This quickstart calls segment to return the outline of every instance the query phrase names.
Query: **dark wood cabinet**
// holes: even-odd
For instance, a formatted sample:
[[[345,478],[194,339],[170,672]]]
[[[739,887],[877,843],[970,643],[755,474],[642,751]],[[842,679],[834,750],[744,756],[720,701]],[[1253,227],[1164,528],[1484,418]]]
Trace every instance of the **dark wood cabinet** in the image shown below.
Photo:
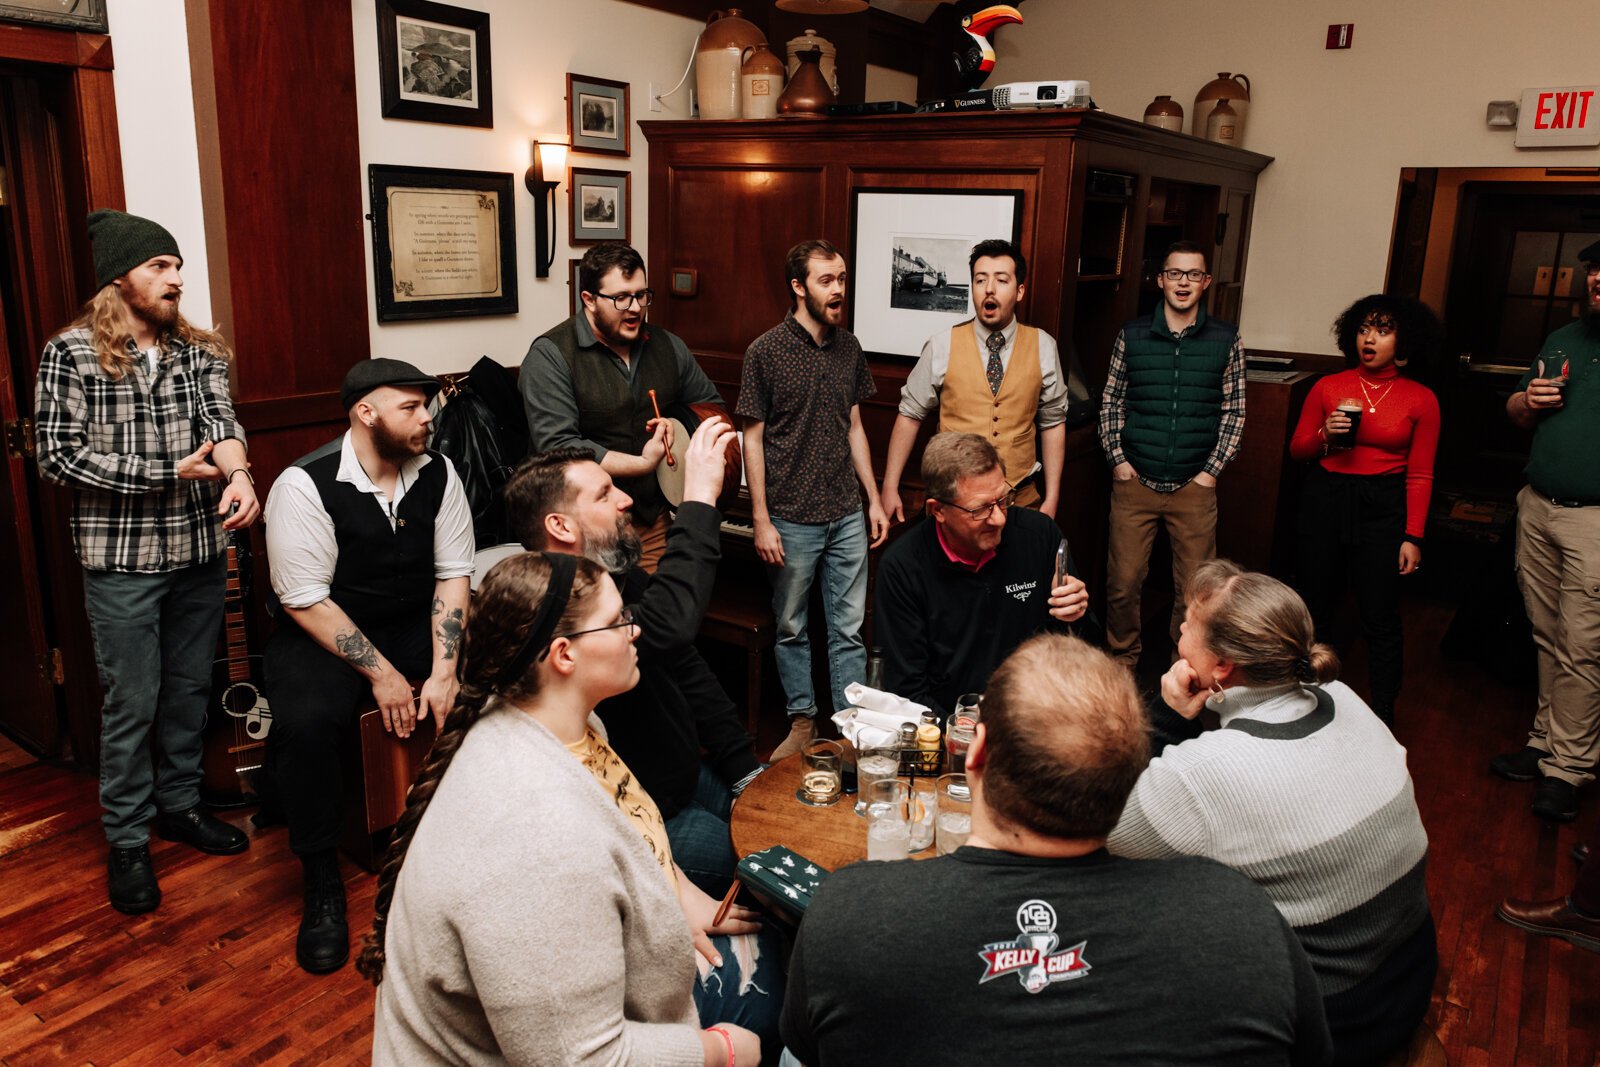
[[[649,266],[659,297],[650,318],[683,337],[731,402],[737,397],[739,362],[748,343],[783,317],[790,306],[782,266],[787,248],[808,237],[826,237],[841,247],[853,265],[852,198],[857,189],[1015,190],[1020,193],[1020,243],[1030,265],[1021,319],[1054,335],[1076,359],[1091,396],[1098,398],[1117,328],[1156,303],[1152,272],[1167,244],[1183,237],[1213,251],[1213,313],[1236,319],[1242,304],[1250,217],[1258,174],[1272,159],[1098,111],[1019,111],[760,121],[657,121],[640,123],[649,144]],[[1096,590],[1103,570],[1108,481],[1092,423],[1070,430],[1060,520]],[[912,359],[868,353],[879,393],[862,411],[879,472],[901,387]],[[695,296],[675,296],[665,282],[675,267],[699,272]]]

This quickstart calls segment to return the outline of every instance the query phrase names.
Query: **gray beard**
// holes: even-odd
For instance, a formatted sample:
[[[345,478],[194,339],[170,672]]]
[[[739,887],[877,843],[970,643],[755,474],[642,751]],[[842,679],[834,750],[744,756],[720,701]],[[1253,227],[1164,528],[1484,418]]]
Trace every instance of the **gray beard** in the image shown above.
[[[602,545],[592,538],[586,540],[587,551],[586,556],[599,565],[614,577],[620,577],[637,567],[642,554],[642,543],[626,520],[621,520],[614,536]]]

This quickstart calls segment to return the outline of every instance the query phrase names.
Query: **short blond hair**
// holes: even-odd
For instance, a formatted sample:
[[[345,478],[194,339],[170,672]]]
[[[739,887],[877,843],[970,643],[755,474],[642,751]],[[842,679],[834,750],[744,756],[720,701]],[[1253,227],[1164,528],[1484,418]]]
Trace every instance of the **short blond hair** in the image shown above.
[[[1329,645],[1315,641],[1314,621],[1299,594],[1278,579],[1247,570],[1230,560],[1217,559],[1198,564],[1185,589],[1187,620],[1203,629],[1202,643],[1218,658],[1232,662],[1248,682],[1263,686],[1328,682],[1338,677],[1339,657]]]
[[[930,440],[924,452],[921,468],[926,493],[930,498],[953,503],[959,481],[964,478],[981,476],[998,468],[1005,475],[1004,460],[988,440],[974,433],[940,432]]]

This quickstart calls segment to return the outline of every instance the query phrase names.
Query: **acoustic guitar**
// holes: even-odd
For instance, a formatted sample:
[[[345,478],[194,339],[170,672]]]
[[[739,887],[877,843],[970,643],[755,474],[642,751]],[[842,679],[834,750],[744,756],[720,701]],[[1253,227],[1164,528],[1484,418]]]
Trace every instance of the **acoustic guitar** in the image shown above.
[[[261,770],[271,723],[270,707],[258,680],[263,676],[261,657],[249,652],[246,616],[251,564],[248,531],[231,531],[228,536],[224,628],[226,655],[214,661],[212,693],[203,734],[201,798],[212,807],[238,807],[256,800],[254,777]]]

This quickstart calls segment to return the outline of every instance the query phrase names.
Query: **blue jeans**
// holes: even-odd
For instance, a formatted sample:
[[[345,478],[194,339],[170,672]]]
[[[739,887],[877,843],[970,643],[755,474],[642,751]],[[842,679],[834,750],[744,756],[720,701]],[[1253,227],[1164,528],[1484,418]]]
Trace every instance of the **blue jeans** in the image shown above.
[[[212,667],[223,616],[226,569],[225,557],[164,573],[135,573],[89,570],[84,571],[85,599],[100,679],[106,691],[102,714],[100,754],[100,793],[106,837],[113,847],[133,847],[149,841],[148,821],[158,812],[180,812],[198,805],[203,731],[211,686]],[[158,731],[161,762],[153,768],[151,743]]]
[[[781,955],[781,937],[769,922],[756,933],[733,936],[713,934],[712,943],[724,962],[698,978],[692,990],[701,1028],[723,1023],[736,1025],[752,1031],[762,1040],[762,1063],[775,1063],[783,1048],[778,1034],[786,981]],[[750,977],[744,977],[747,963]]]
[[[812,680],[808,619],[809,593],[820,568],[822,601],[826,618],[830,677],[834,711],[848,706],[843,687],[866,677],[866,652],[861,633],[865,617],[869,539],[864,513],[859,511],[825,524],[798,524],[774,517],[772,521],[782,539],[784,565],[768,567],[777,632],[775,654],[777,670],[786,695],[788,714],[815,717],[816,703]]]
[[[685,806],[664,822],[674,860],[694,884],[711,896],[721,897],[734,878],[736,858],[733,853],[729,823],[733,799],[731,791],[709,767],[701,762],[695,794]]]

